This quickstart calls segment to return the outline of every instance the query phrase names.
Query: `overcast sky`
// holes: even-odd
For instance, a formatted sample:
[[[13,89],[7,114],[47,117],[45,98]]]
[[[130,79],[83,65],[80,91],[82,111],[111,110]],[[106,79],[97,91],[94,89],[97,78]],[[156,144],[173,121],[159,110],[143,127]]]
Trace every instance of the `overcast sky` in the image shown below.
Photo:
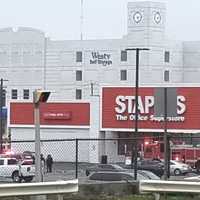
[[[50,37],[53,39],[80,39],[80,16],[81,12],[80,5],[81,0],[0,0],[1,4],[0,11],[0,28],[21,26],[37,28],[45,32]],[[126,28],[127,16],[127,4],[128,0],[83,0],[84,4],[84,29],[83,33],[84,39],[115,38],[120,38],[128,32]],[[166,33],[169,38],[179,40],[200,40],[200,0],[157,0],[157,1],[166,3],[167,11],[167,22]]]

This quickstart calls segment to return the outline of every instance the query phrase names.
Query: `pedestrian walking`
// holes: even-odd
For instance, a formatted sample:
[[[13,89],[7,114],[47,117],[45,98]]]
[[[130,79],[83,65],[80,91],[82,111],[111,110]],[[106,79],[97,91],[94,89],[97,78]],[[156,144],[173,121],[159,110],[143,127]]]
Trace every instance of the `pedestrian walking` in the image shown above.
[[[45,166],[46,162],[45,164],[45,159],[43,155],[43,154],[40,155],[41,165],[41,171],[43,175],[45,172]]]
[[[42,180],[41,181],[43,182],[45,171],[45,159],[43,155],[44,154],[40,154],[40,161],[41,165],[40,163],[41,174],[41,178]]]
[[[184,154],[182,157],[182,162],[185,163],[186,163],[186,159]]]
[[[47,170],[47,172],[51,173],[52,171],[53,159],[51,155],[49,153],[46,160]]]
[[[32,155],[32,163],[35,164],[35,157],[36,156]]]
[[[45,159],[42,153],[40,156],[41,163],[44,168],[45,165]]]

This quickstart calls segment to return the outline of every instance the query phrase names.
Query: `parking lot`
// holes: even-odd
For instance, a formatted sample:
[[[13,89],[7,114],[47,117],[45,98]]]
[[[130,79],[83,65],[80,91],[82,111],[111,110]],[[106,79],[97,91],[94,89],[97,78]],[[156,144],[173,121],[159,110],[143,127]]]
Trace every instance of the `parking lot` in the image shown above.
[[[56,162],[55,164],[54,162],[52,173],[47,173],[45,169],[45,171],[43,171],[43,175],[42,178],[44,182],[49,181],[66,180],[75,179],[76,175],[76,168],[75,163],[60,162]],[[95,165],[93,164],[83,163],[79,163],[78,168],[78,176],[80,183],[83,183],[88,180],[88,178],[85,173],[86,169],[87,168]],[[184,180],[184,178],[189,177],[195,176],[198,175],[194,172],[192,172],[184,175],[180,175],[176,176],[172,175],[169,180]],[[12,181],[13,180],[0,177],[0,183],[12,183]],[[34,183],[34,180],[33,181]]]
[[[53,167],[53,172],[51,173],[45,173],[44,176],[44,181],[54,180],[57,179],[57,180],[62,179],[71,179],[75,178],[76,171],[75,170],[75,163],[68,163],[63,162],[59,163],[55,163]],[[79,177],[81,181],[86,180],[87,180],[87,177],[85,173],[86,169],[87,168],[93,166],[94,166],[94,164],[84,163],[79,163],[78,166],[78,179]],[[191,171],[193,172],[187,173],[183,175],[182,174],[177,176],[171,175],[169,180],[182,180],[187,177],[197,176],[197,174],[195,170]]]

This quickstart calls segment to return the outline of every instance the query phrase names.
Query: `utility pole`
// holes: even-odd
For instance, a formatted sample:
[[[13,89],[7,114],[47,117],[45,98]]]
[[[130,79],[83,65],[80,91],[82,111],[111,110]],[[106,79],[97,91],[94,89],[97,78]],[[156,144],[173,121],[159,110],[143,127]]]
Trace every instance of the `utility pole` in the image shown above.
[[[137,144],[138,128],[138,97],[139,81],[139,55],[140,51],[145,51],[150,50],[147,48],[127,48],[126,51],[136,51],[136,68],[135,85],[135,123],[134,144],[132,150],[132,169],[133,167],[133,159],[134,161],[134,179],[137,180],[137,159],[138,149]]]
[[[3,108],[2,109],[3,105],[3,79],[1,78],[0,93],[0,117],[1,115],[0,124],[0,153],[2,153],[3,147],[3,112],[2,114]]]
[[[4,131],[3,126],[3,105],[4,107],[3,103],[3,99],[5,94],[4,93],[4,89],[3,91],[4,86],[3,85],[4,81],[8,81],[9,80],[4,80],[2,77],[0,80],[0,118],[1,116],[0,121],[0,153],[2,153],[3,149],[3,129]]]
[[[165,88],[160,87],[156,89],[155,90],[154,112],[154,115],[157,117],[161,117],[164,119],[162,123],[164,131],[163,129],[164,155],[164,179],[166,180],[169,178],[170,174],[170,143],[169,138],[170,140],[170,135],[168,132],[168,117],[176,117],[177,115],[177,95],[176,88],[169,87],[171,88],[163,87]]]
[[[34,103],[34,115],[35,131],[35,168],[36,174],[35,179],[36,177],[36,182],[41,182],[42,180],[42,176],[41,163],[40,156],[41,152],[40,143],[40,118],[39,105],[39,101],[38,103]],[[34,91],[34,96],[36,96],[36,91]],[[34,97],[35,100],[36,97]]]
[[[35,168],[36,174],[35,176],[36,182],[41,182],[42,180],[42,172],[41,159],[41,155],[40,138],[40,109],[39,111],[40,103],[43,102],[47,102],[48,98],[50,94],[50,92],[41,90],[35,90],[33,93],[34,112],[34,116],[35,132]]]
[[[168,90],[165,86],[164,91],[164,179],[167,180],[168,180],[168,179],[170,175],[170,150],[169,137],[167,129],[167,125],[168,109],[168,104],[167,100]]]
[[[167,146],[168,142],[167,129],[167,115],[168,117],[167,108],[167,89],[165,86],[164,91],[164,170],[165,168],[164,173],[164,179],[167,180],[168,178],[168,153],[167,155],[168,151],[168,144]]]

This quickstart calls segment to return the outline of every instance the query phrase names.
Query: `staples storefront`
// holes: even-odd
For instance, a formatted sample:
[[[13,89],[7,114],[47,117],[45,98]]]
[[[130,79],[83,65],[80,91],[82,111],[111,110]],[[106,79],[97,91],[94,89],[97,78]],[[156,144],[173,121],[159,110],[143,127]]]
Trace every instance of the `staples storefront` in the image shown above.
[[[134,133],[135,121],[135,89],[130,87],[103,87],[102,90],[101,115],[101,130],[105,132],[105,138],[123,138],[132,137]],[[179,135],[186,134],[196,134],[200,133],[200,87],[176,87],[176,99],[177,99],[175,107],[177,115],[173,117],[167,117],[167,128],[170,133]],[[156,87],[139,87],[138,104],[138,109],[139,113],[138,120],[138,130],[141,136],[145,137],[162,135],[164,131],[164,117],[157,117],[154,112],[155,106],[155,99]],[[124,142],[119,142],[112,145],[112,149],[116,149],[114,151],[108,148],[109,149],[106,153],[115,160],[122,158],[124,151]],[[112,151],[112,155],[108,154]]]
[[[92,96],[89,102],[64,103],[48,103],[41,106],[40,116],[41,128],[41,139],[49,140],[60,139],[65,139],[80,138],[84,139],[91,138],[109,139],[118,138],[127,138],[132,137],[134,133],[135,117],[135,90],[131,87],[116,87],[102,87],[100,96]],[[167,126],[168,132],[175,134],[196,134],[200,133],[200,87],[177,87],[176,90],[177,101],[175,107],[177,114],[175,117],[168,117]],[[154,112],[155,104],[155,97],[156,87],[141,87],[139,91],[138,106],[139,114],[138,129],[141,136],[156,136],[164,133],[164,127],[163,118],[155,116]],[[35,133],[34,126],[34,115],[32,103],[11,103],[9,111],[10,115],[9,127],[12,140],[34,140]],[[79,157],[80,161],[87,162],[99,162],[102,155],[108,155],[108,162],[124,161],[124,149],[125,143],[116,140],[106,141],[102,140],[101,142],[93,141],[80,142]],[[43,145],[42,149],[46,148],[46,153],[51,152],[55,148],[54,157],[59,161],[74,161],[75,146],[69,146],[73,144],[68,143],[56,142],[53,147],[50,143],[46,146]],[[28,149],[23,149],[18,145],[15,149],[22,151]],[[130,148],[130,144],[127,144],[127,148]],[[31,147],[34,151],[34,146]]]

